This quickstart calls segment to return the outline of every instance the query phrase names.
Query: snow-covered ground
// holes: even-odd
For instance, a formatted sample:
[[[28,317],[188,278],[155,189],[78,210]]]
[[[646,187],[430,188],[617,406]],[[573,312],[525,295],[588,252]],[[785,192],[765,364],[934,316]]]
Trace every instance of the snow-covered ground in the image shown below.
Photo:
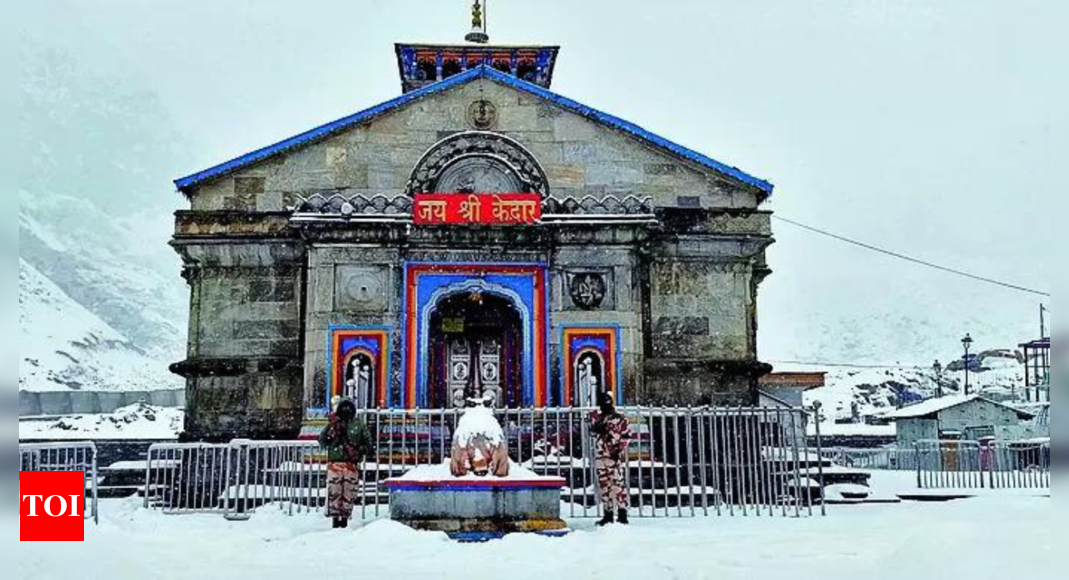
[[[137,500],[103,500],[99,526],[87,525],[85,543],[5,543],[4,558],[16,567],[14,577],[22,579],[111,578],[254,578],[259,580],[304,578],[507,579],[587,578],[640,579],[811,578],[825,580],[868,578],[906,579],[955,577],[975,579],[1053,578],[1058,567],[1050,549],[1055,537],[1049,497],[987,497],[940,504],[830,506],[828,516],[796,519],[754,518],[640,519],[628,527],[593,528],[593,520],[572,520],[573,534],[561,539],[517,534],[487,545],[457,544],[441,533],[417,532],[385,519],[335,532],[321,515],[286,516],[273,509],[263,509],[246,522],[228,522],[218,515],[168,516],[142,509]]]
[[[150,440],[176,439],[183,426],[184,413],[181,409],[158,407],[145,404],[137,404],[121,408],[113,413],[103,414],[74,415],[57,419],[41,420],[19,420],[19,440],[76,440],[127,439]]]
[[[1050,496],[1050,488],[975,489],[977,488],[961,489],[942,488],[938,489],[922,489],[918,487],[916,471],[895,471],[860,469],[871,474],[869,482],[870,498],[880,500],[897,498],[901,494],[914,496],[933,495],[966,495],[985,498],[1028,497]]]

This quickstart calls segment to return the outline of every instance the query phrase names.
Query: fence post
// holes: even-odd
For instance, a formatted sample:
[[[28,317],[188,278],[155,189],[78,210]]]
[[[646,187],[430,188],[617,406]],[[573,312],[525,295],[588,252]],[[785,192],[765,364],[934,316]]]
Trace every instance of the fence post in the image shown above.
[[[922,489],[922,465],[920,448],[920,441],[914,441],[914,452],[916,467],[917,481],[917,485],[918,489]]]
[[[222,484],[223,506],[224,519],[230,519],[230,507],[231,501],[230,494],[231,490],[230,485],[230,479],[232,464],[233,449],[227,447]]]
[[[92,507],[94,524],[99,524],[98,503],[98,474],[97,451],[95,443],[91,442],[92,462]]]
[[[151,444],[147,452],[146,463],[146,468],[144,494],[144,509],[149,509],[151,486],[152,483],[151,474],[153,455],[153,449],[156,444]]]
[[[993,489],[995,488],[994,475],[994,464],[995,456],[994,458],[995,450],[993,444],[986,453],[987,459],[988,488]]]
[[[821,416],[820,412],[822,405],[820,401],[814,402],[815,414],[815,430],[817,451],[818,463],[818,470],[820,481],[821,507],[821,515],[826,517],[826,500],[824,488],[824,478],[822,446],[820,424],[821,426]],[[806,465],[809,464],[808,458],[806,458]],[[808,479],[808,469],[806,476]],[[808,481],[806,486],[808,489]]]

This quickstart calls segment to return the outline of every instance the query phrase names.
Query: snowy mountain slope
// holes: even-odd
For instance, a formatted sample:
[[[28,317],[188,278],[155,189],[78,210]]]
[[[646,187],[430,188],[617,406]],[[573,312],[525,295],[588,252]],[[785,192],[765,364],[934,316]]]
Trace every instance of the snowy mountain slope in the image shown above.
[[[48,391],[69,389],[86,390],[144,390],[182,387],[182,381],[169,373],[165,363],[150,357],[111,326],[72,299],[25,260],[19,259],[19,390]]]
[[[134,77],[101,75],[69,54],[24,42],[20,47],[18,87],[18,147],[14,158],[18,196],[18,243],[20,263],[20,390],[80,389],[140,389],[182,386],[167,370],[167,365],[184,357],[188,291],[179,274],[181,261],[167,245],[173,225],[173,212],[183,201],[170,190],[169,181],[185,158],[185,146],[153,93]]]
[[[137,216],[125,218],[109,215],[98,209],[90,200],[49,193],[30,193],[22,189],[19,196],[20,258],[26,261],[73,299],[148,353],[171,362],[180,358],[184,347],[187,291],[179,275],[180,261],[167,245],[167,231],[160,220]],[[143,234],[144,221],[156,226],[155,230]],[[164,212],[163,220],[170,219],[169,213]]]

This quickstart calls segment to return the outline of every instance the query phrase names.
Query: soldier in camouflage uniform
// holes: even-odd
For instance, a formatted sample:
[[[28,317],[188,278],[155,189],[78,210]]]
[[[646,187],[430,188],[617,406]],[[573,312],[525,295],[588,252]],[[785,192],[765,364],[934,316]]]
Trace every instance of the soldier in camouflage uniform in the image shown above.
[[[346,528],[352,513],[356,494],[356,488],[359,483],[359,467],[370,448],[370,437],[365,423],[355,418],[357,408],[350,400],[344,400],[339,403],[335,412],[330,416],[328,425],[319,437],[320,444],[328,450],[327,480],[328,514],[332,519],[334,528]]]
[[[603,508],[603,518],[596,524],[602,526],[613,523],[615,518],[622,524],[628,524],[629,491],[626,486],[624,470],[626,466],[626,453],[633,436],[628,420],[616,410],[612,394],[603,392],[598,395],[599,410],[594,411],[591,415],[592,430],[596,439],[596,469],[601,500]]]

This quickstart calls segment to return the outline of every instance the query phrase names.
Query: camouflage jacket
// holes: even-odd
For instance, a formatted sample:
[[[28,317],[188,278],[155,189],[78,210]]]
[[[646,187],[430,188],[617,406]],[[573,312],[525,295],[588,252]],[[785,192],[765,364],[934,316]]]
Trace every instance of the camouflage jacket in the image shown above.
[[[364,422],[356,419],[346,423],[333,414],[330,417],[328,426],[323,430],[318,439],[321,446],[327,449],[328,461],[334,463],[347,463],[358,464],[370,453],[371,439],[366,426]]]
[[[617,460],[622,459],[634,436],[628,421],[624,416],[618,413],[603,415],[601,411],[594,411],[591,415],[592,430],[595,434],[597,457]]]

